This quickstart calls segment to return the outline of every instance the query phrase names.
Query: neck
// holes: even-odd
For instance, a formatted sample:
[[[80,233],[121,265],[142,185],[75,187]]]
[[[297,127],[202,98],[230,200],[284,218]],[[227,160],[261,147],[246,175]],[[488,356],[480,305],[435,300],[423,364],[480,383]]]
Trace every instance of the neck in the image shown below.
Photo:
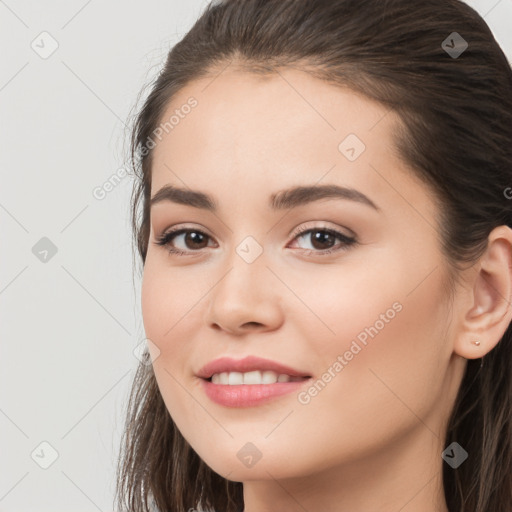
[[[415,433],[398,441],[395,445],[358,461],[338,466],[325,468],[313,474],[288,477],[274,474],[272,478],[244,482],[244,512],[274,512],[280,510],[291,512],[317,511],[328,512],[366,512],[370,511],[389,512],[449,512],[444,495],[442,474],[443,468],[442,449],[442,440],[422,424]],[[267,474],[272,475],[270,467]]]

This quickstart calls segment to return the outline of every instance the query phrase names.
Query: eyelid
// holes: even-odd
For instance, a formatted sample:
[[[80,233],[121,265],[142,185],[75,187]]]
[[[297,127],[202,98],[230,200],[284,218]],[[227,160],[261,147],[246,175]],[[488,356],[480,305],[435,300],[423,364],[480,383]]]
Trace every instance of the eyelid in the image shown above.
[[[184,230],[188,230],[200,232],[208,236],[209,238],[214,239],[214,236],[210,234],[210,232],[205,228],[192,225],[182,224],[177,224],[167,228],[162,231],[161,235],[155,235],[155,238],[159,239],[171,233],[175,233]]]
[[[352,238],[357,239],[357,234],[348,228],[339,226],[322,225],[316,224],[310,225],[301,225],[297,228],[295,228],[290,232],[289,236],[293,236],[294,239],[299,235],[305,232],[312,230],[329,230],[338,232],[348,238]],[[310,221],[313,222],[321,223],[326,221]],[[345,230],[349,233],[339,232],[342,230]]]

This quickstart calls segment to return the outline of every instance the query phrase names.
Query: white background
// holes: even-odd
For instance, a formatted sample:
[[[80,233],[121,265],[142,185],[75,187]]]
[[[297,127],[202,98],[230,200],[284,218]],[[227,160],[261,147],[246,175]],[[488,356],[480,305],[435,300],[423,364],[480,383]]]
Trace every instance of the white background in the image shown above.
[[[126,176],[103,200],[96,199],[92,192],[126,164],[128,123],[140,90],[159,72],[169,48],[183,36],[206,5],[206,0],[99,1],[85,0],[36,2],[0,0],[0,167],[1,171],[0,214],[2,257],[0,267],[1,346],[0,369],[0,512],[77,512],[112,511],[115,468],[128,393],[138,361],[132,350],[145,338],[140,310],[140,276],[133,266],[129,207],[132,179]],[[512,61],[512,0],[480,0],[468,2],[484,17],[508,57]],[[42,47],[40,34],[46,30],[59,44],[53,55],[43,60],[31,46],[33,40]],[[39,260],[31,249],[45,236],[58,250],[46,263]],[[48,442],[59,456],[46,470],[36,464],[50,461],[51,449],[39,443]],[[50,39],[45,39],[44,48],[50,48]]]

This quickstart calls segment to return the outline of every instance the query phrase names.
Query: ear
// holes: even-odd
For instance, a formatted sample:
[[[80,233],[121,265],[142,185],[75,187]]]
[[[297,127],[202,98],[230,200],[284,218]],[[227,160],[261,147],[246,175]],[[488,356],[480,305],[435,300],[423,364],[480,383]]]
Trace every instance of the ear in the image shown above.
[[[496,228],[489,234],[487,249],[480,259],[468,272],[470,272],[468,295],[465,307],[461,310],[462,320],[462,326],[457,335],[454,345],[454,352],[467,359],[481,358],[495,347],[502,337],[512,319],[512,230],[507,226],[503,225]]]

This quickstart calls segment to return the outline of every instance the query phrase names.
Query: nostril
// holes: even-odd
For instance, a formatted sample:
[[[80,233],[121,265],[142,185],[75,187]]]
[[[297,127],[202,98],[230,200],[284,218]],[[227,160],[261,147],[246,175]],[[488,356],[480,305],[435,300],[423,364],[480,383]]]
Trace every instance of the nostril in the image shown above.
[[[263,324],[261,324],[257,322],[248,322],[243,325],[245,326],[252,326],[250,327],[254,326],[258,327],[262,325]]]

